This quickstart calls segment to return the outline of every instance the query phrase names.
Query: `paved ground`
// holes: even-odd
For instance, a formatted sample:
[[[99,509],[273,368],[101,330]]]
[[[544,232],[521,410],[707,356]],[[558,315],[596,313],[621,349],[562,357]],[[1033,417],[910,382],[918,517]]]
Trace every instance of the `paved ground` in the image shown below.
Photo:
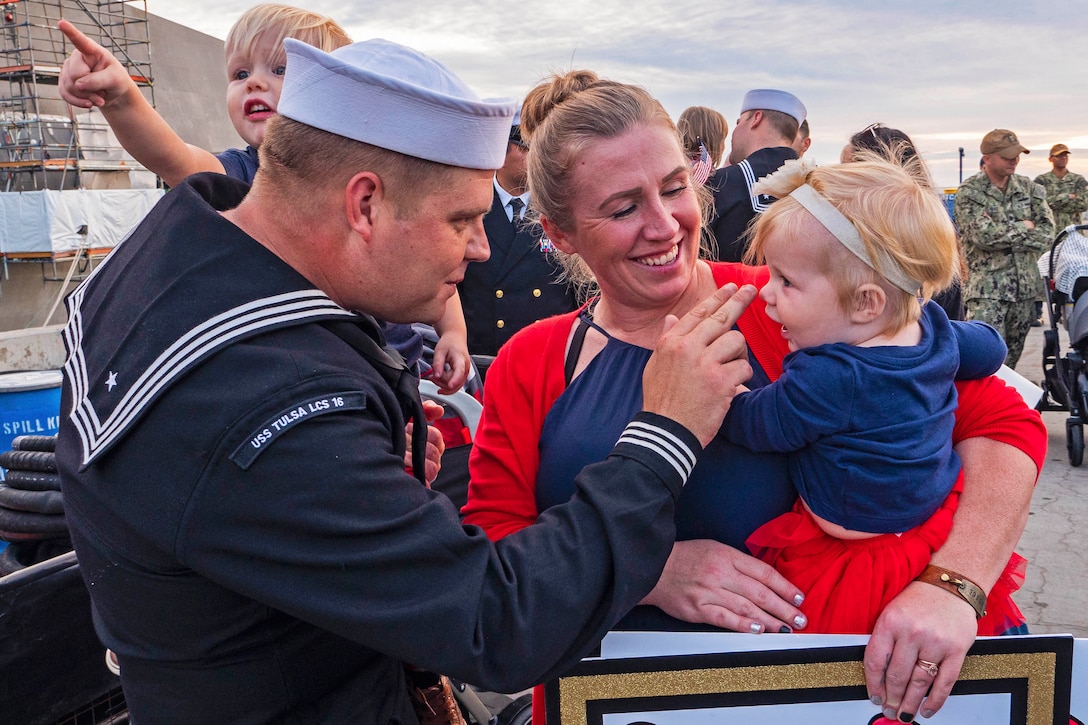
[[[1047,459],[1033,498],[1030,517],[1018,551],[1030,560],[1025,586],[1015,598],[1025,614],[1033,633],[1070,633],[1077,637],[1088,638],[1088,506],[1088,461],[1077,469],[1071,466],[1067,455],[1065,425],[1067,412],[1042,413],[1050,434]],[[1032,328],[1025,350],[1016,368],[1018,373],[1036,382],[1042,379],[1042,348],[1043,328]],[[1062,351],[1068,353],[1068,346],[1063,337]]]

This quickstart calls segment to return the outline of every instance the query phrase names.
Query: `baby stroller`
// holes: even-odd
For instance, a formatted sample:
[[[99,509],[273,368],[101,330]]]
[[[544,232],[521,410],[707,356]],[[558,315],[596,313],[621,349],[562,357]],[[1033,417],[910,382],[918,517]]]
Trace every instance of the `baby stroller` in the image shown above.
[[[1083,427],[1088,409],[1088,266],[1088,225],[1069,226],[1059,233],[1050,250],[1039,259],[1039,267],[1045,283],[1050,329],[1044,331],[1043,367],[1044,371],[1043,389],[1045,393],[1037,407],[1041,410],[1066,410],[1070,413],[1066,421],[1067,448],[1070,464],[1075,467],[1082,465],[1084,449]],[[1058,321],[1062,321],[1069,337],[1070,351],[1063,358],[1058,327]]]

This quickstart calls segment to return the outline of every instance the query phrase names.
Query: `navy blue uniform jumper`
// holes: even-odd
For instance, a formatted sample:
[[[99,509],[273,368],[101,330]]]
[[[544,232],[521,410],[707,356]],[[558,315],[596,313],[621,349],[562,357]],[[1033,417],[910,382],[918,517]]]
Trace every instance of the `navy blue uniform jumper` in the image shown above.
[[[710,227],[717,244],[716,259],[723,261],[741,262],[748,247],[747,231],[751,221],[775,200],[771,197],[754,193],[752,187],[760,179],[776,171],[788,160],[797,158],[796,152],[787,146],[760,149],[752,153],[742,162],[716,170],[706,182],[714,197],[714,214]]]

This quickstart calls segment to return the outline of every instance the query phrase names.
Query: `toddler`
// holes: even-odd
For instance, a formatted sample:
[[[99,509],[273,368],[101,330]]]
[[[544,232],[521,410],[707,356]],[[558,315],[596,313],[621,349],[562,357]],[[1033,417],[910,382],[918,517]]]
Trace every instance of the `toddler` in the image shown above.
[[[951,445],[957,397],[953,380],[989,376],[1001,366],[1007,350],[995,329],[982,323],[951,322],[930,296],[953,281],[956,268],[956,234],[939,199],[899,166],[878,160],[810,169],[795,160],[760,182],[760,192],[780,199],[756,221],[746,262],[767,264],[771,278],[760,294],[790,347],[781,378],[771,385],[736,395],[722,431],[733,442],[756,450],[790,452],[790,471],[800,497],[795,509],[754,531],[748,546],[806,593],[807,632],[870,633],[883,606],[926,569],[931,555],[946,539],[962,485],[961,464]],[[1013,587],[1005,577],[989,598],[996,628],[1007,629],[1004,619],[1020,616],[1008,595]]]

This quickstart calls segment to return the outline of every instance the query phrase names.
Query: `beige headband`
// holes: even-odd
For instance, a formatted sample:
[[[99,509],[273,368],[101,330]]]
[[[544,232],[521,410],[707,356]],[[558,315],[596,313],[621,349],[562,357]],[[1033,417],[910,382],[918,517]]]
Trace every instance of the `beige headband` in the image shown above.
[[[877,266],[870,257],[856,227],[840,211],[808,184],[802,184],[789,195],[808,211],[837,239],[852,253],[865,264],[882,275],[895,286],[911,295],[917,295],[921,287],[921,283],[907,275],[900,265],[882,250],[878,250],[881,266]]]

